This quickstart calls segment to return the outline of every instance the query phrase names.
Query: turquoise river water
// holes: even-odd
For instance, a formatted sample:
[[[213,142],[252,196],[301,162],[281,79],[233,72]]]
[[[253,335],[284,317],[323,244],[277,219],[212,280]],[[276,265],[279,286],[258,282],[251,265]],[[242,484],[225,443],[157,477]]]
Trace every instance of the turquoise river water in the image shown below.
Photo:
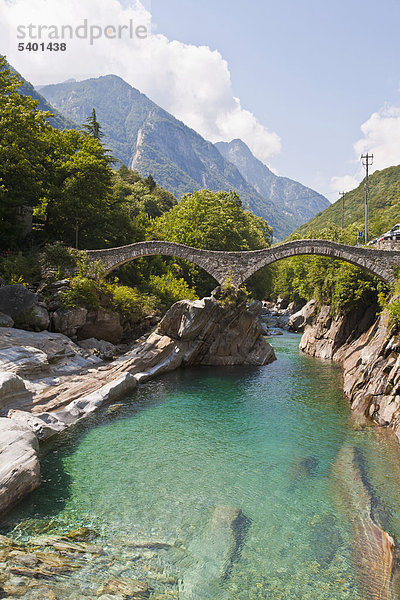
[[[241,508],[248,524],[222,583],[189,597],[195,600],[245,600],[260,599],[283,600],[365,600],[359,592],[350,549],[351,529],[340,509],[340,493],[332,488],[331,469],[343,444],[355,445],[362,453],[386,529],[400,540],[399,476],[397,447],[387,434],[374,427],[356,427],[342,393],[341,368],[327,361],[319,361],[298,352],[299,336],[287,334],[272,339],[278,361],[261,368],[192,368],[165,375],[136,389],[116,411],[107,410],[42,448],[42,486],[3,520],[1,532],[24,542],[39,533],[58,534],[84,526],[94,528],[100,536],[93,542],[103,547],[103,554],[83,560],[80,569],[45,584],[53,590],[53,598],[92,599],[101,596],[101,586],[111,578],[126,581],[138,579],[151,585],[151,599],[179,598],[178,581],[194,571],[200,555],[207,562],[208,549],[191,556],[192,539],[199,539],[216,506]],[[131,544],[136,540],[165,540],[171,547],[138,549]],[[207,579],[207,567],[199,572]],[[25,598],[37,597],[30,591]]]

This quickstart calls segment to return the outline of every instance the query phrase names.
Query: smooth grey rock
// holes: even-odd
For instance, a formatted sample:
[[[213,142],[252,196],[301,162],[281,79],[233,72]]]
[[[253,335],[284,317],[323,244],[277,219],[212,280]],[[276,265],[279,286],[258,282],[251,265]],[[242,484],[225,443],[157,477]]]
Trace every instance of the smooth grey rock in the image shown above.
[[[78,346],[92,354],[99,356],[102,360],[110,360],[117,354],[117,350],[116,346],[104,340],[99,340],[95,338],[90,338],[78,342]]]
[[[303,331],[305,326],[311,322],[316,313],[317,308],[316,303],[314,299],[312,299],[304,306],[297,312],[290,316],[288,322],[288,329],[295,332],[299,332]]]
[[[49,362],[46,354],[39,349],[28,346],[12,346],[5,349],[0,349],[0,369],[3,371],[10,371],[18,375],[28,377],[36,377],[42,375],[44,372],[49,370]]]
[[[14,320],[10,316],[5,314],[5,313],[0,312],[0,327],[13,327],[14,325]]]
[[[129,373],[122,373],[118,378],[95,391],[79,398],[71,402],[64,408],[52,413],[45,412],[33,415],[25,411],[13,410],[9,410],[8,415],[9,419],[24,427],[29,428],[41,440],[47,439],[53,435],[62,431],[71,425],[88,416],[93,413],[101,407],[118,399],[136,387],[137,382],[133,375]]]
[[[6,418],[0,418],[0,515],[8,508],[20,500],[27,494],[35,489],[40,483],[40,468],[38,458],[38,440],[31,430],[18,423]]]
[[[27,378],[47,377],[51,366],[51,373],[55,375],[62,375],[76,372],[101,362],[100,358],[88,355],[67,337],[61,334],[45,331],[36,333],[14,328],[0,328],[0,370],[11,371]]]
[[[0,409],[3,407],[4,403],[12,397],[18,396],[27,392],[25,383],[23,379],[14,373],[10,372],[0,372]]]
[[[101,307],[96,311],[92,311],[88,312],[86,322],[77,330],[78,339],[82,340],[90,338],[94,338],[104,340],[116,344],[120,342],[124,328],[121,326],[119,314],[115,312],[109,312]]]
[[[76,308],[74,309],[58,309],[53,314],[53,323],[55,331],[71,337],[77,335],[77,330],[85,324],[88,311],[84,308]]]

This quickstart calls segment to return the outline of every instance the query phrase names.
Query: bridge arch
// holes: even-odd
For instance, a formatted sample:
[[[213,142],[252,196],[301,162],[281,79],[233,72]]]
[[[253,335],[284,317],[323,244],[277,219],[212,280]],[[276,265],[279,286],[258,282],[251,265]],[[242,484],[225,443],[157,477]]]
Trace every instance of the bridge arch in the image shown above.
[[[356,246],[351,246],[325,240],[309,239],[311,240],[296,240],[284,243],[265,250],[258,251],[258,257],[254,256],[255,260],[250,260],[249,268],[244,276],[246,280],[263,267],[269,265],[286,258],[309,255],[326,257],[344,261],[364,269],[389,284],[395,283],[395,279],[393,271],[394,266],[400,265],[400,251],[374,250],[376,249]]]
[[[395,282],[393,267],[400,266],[400,251],[383,250],[345,245],[325,240],[308,239],[310,240],[295,240],[261,250],[240,252],[230,252],[203,250],[168,241],[150,241],[140,242],[116,248],[86,251],[89,260],[99,260],[103,262],[108,273],[126,263],[141,257],[156,255],[165,255],[184,259],[192,262],[203,269],[221,284],[229,280],[233,285],[238,286],[242,284],[260,269],[285,258],[302,255],[317,255],[342,260],[363,268],[387,283],[391,284]]]
[[[219,262],[217,259],[221,260],[221,256],[215,257],[215,260],[210,260],[209,254],[214,254],[213,252],[199,249],[172,242],[162,241],[148,241],[144,242],[140,242],[120,247],[101,250],[90,250],[85,252],[89,259],[94,261],[99,259],[105,266],[107,274],[123,265],[136,259],[145,257],[158,255],[184,259],[193,263],[200,267],[215,279],[219,283],[224,283],[220,276]],[[215,252],[219,255],[224,254],[223,252]]]

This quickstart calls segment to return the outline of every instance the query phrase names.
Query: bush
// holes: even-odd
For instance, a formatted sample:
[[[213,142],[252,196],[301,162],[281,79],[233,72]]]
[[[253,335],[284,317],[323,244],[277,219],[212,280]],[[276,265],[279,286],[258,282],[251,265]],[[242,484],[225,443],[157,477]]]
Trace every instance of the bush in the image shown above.
[[[41,261],[44,267],[56,269],[60,272],[64,273],[70,271],[76,267],[79,255],[77,251],[71,248],[69,248],[58,242],[52,244],[46,245],[41,255]]]
[[[389,303],[388,307],[388,311],[391,319],[396,325],[400,325],[400,299],[394,299]]]
[[[166,310],[177,301],[185,299],[192,300],[198,299],[196,292],[191,288],[189,286],[185,280],[181,278],[177,278],[170,272],[159,276],[159,275],[150,276],[150,280],[149,287],[151,291],[159,300],[159,308],[162,310]]]
[[[21,253],[15,255],[11,254],[6,256],[0,256],[0,278],[3,279],[5,284],[28,283],[34,283],[40,280],[41,272],[37,253],[33,252],[25,256]]]
[[[113,292],[113,305],[116,311],[120,313],[125,320],[134,323],[139,321],[144,317],[152,313],[155,309],[156,299],[151,296],[147,296],[141,293],[136,289],[125,286],[121,286],[115,285]]]
[[[97,310],[100,305],[100,297],[101,289],[96,281],[82,276],[78,276],[74,278],[70,282],[71,289],[67,290],[62,296],[62,302],[65,307],[70,308],[85,308],[89,310]]]

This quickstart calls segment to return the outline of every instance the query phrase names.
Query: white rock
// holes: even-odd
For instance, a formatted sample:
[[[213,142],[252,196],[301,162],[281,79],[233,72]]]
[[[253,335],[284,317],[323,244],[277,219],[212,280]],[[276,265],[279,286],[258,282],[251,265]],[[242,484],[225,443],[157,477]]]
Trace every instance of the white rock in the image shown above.
[[[38,458],[38,440],[31,430],[20,424],[6,418],[0,418],[0,514],[27,494],[35,489],[40,483],[40,468]]]
[[[79,398],[71,402],[64,408],[52,413],[45,412],[34,415],[25,411],[11,410],[7,413],[10,420],[14,421],[22,427],[27,427],[41,440],[47,439],[53,435],[62,431],[71,425],[93,413],[102,406],[113,402],[137,386],[137,382],[134,376],[128,373],[122,373],[118,378],[95,391]]]
[[[18,375],[23,375],[27,377],[34,377],[40,376],[43,372],[48,370],[50,365],[46,354],[39,349],[28,346],[12,346],[5,349],[0,349],[0,369],[4,371],[10,371]]]
[[[20,377],[14,373],[10,372],[0,372],[0,408],[3,408],[4,402],[8,400],[12,397],[18,396],[27,392],[26,386],[24,380]]]

